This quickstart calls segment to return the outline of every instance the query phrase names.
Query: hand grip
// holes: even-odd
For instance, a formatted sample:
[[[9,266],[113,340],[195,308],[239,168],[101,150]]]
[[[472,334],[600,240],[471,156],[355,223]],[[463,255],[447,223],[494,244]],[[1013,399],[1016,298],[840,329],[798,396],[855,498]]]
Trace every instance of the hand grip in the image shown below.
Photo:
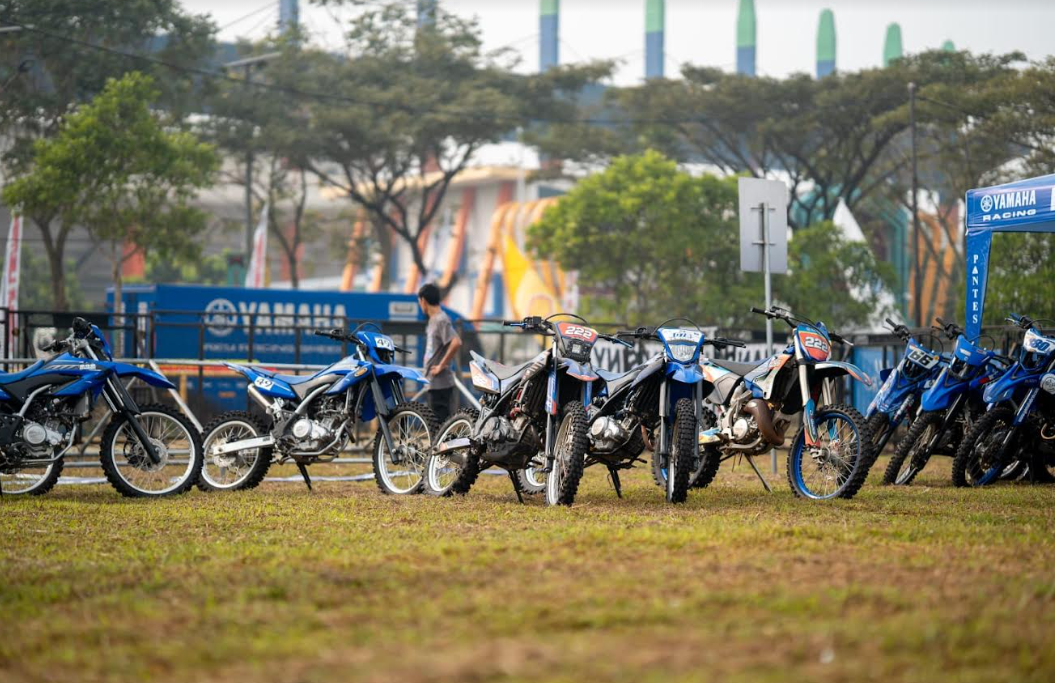
[[[751,307],[751,312],[762,315],[769,315],[768,311],[755,307]]]

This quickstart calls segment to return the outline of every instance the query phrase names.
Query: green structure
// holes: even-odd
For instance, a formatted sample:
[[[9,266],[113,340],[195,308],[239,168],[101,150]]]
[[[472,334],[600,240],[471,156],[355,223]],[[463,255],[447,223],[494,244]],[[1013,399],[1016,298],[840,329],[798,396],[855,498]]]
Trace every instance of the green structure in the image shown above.
[[[816,75],[818,79],[823,78],[835,72],[836,68],[836,39],[834,15],[831,9],[824,9],[821,13],[818,29],[817,40]]]
[[[737,27],[737,73],[752,76],[756,76],[756,43],[757,33],[755,9],[753,0],[740,0]]]
[[[956,48],[954,42],[951,40],[946,40],[942,46],[942,50],[948,52],[955,52]]]
[[[892,23],[887,28],[886,38],[884,46],[883,57],[883,65],[888,66],[894,61],[903,57],[903,49],[901,27],[896,23]]]
[[[660,78],[664,77],[665,31],[665,0],[646,0],[645,69],[645,79]]]

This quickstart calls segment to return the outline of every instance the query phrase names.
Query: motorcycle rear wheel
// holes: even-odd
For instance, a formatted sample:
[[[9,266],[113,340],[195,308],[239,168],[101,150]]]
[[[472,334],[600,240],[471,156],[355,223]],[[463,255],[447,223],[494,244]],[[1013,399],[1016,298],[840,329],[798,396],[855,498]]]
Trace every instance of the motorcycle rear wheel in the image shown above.
[[[37,496],[47,494],[56,484],[64,467],[64,459],[60,459],[43,467],[33,466],[15,469],[8,471],[0,471],[0,489],[4,495],[22,495]]]
[[[273,448],[260,448],[233,453],[225,456],[215,456],[210,452],[213,447],[229,443],[268,435],[269,430],[260,418],[245,411],[230,411],[220,415],[205,426],[203,442],[204,462],[201,474],[198,480],[198,488],[204,492],[247,490],[257,487],[264,479],[272,463]]]
[[[480,467],[478,454],[472,447],[460,451],[464,458],[464,464],[459,464],[442,454],[437,454],[436,449],[445,442],[470,436],[479,414],[474,410],[462,410],[452,415],[438,428],[431,452],[426,460],[423,491],[428,495],[439,497],[446,497],[455,494],[466,495],[478,477]]]

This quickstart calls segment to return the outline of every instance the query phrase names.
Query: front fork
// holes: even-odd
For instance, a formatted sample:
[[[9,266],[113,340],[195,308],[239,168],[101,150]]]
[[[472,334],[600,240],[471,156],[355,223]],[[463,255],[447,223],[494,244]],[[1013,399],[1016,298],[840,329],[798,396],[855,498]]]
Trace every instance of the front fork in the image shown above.
[[[142,426],[137,417],[140,413],[138,407],[120,381],[111,377],[106,380],[105,395],[112,411],[123,416],[147,455],[152,465],[160,465],[161,459],[151,439]]]

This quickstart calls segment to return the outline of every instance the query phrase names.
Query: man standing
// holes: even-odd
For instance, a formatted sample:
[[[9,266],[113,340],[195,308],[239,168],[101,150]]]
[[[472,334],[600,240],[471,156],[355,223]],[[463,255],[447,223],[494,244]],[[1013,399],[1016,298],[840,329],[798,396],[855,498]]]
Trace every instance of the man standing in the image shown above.
[[[449,364],[456,358],[462,343],[449,318],[440,306],[440,290],[435,284],[427,283],[418,290],[419,305],[428,318],[426,333],[427,338],[424,359],[424,367],[426,375],[430,380],[427,393],[428,403],[439,422],[446,420],[450,413],[454,389],[454,375]]]

